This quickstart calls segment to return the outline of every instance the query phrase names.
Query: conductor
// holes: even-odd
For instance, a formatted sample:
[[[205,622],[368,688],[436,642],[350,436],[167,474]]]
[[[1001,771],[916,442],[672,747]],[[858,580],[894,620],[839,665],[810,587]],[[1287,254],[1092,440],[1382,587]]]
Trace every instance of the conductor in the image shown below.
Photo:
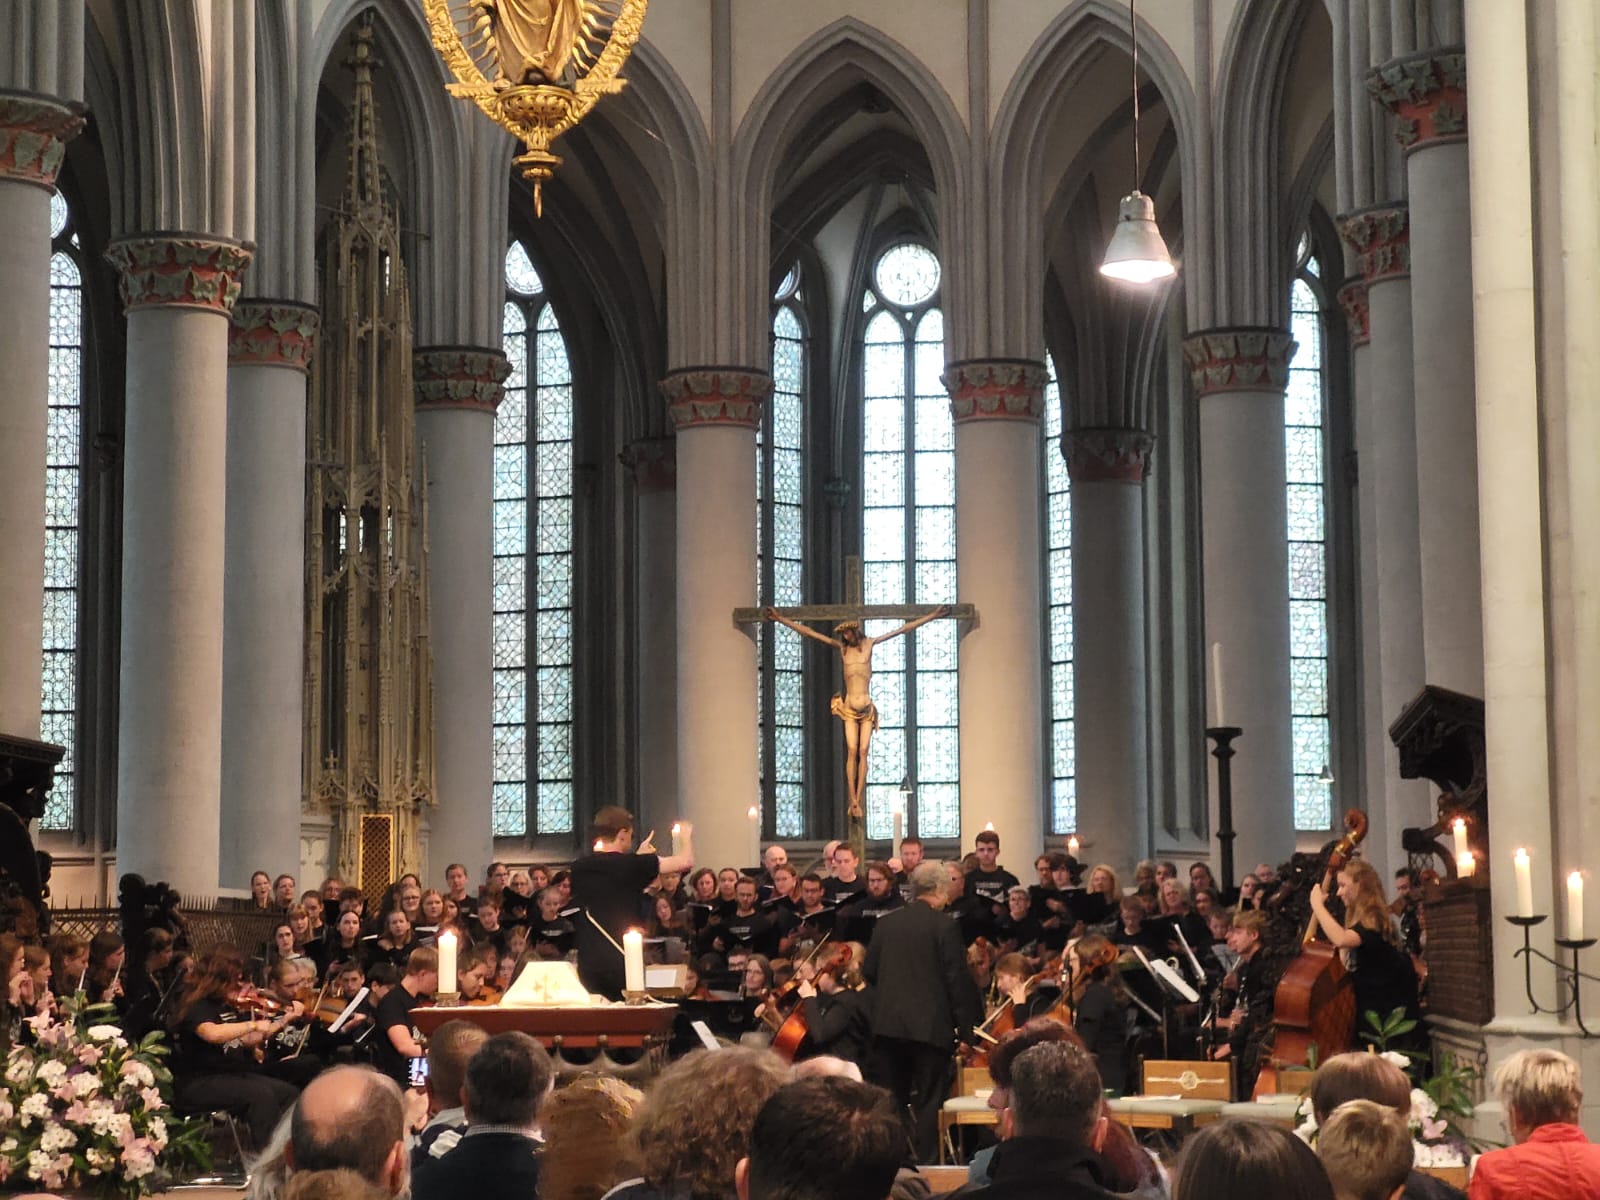
[[[656,854],[650,834],[633,850],[634,823],[631,814],[619,806],[610,805],[599,808],[589,828],[592,851],[573,862],[570,876],[573,902],[585,910],[574,920],[579,976],[587,990],[620,1000],[625,980],[622,940],[627,928],[643,925],[643,892],[659,874],[687,872],[693,865],[690,824],[680,824],[680,852],[666,857]]]
[[[925,861],[912,871],[909,882],[910,904],[881,916],[864,961],[863,976],[875,986],[871,1023],[873,1031],[869,1078],[892,1092],[899,1104],[910,1109],[918,1161],[933,1162],[937,1151],[937,1113],[949,1090],[956,1040],[968,1038],[972,1025],[982,1017],[981,997],[966,968],[963,945],[957,922],[943,912],[949,898],[950,882],[945,864]]]

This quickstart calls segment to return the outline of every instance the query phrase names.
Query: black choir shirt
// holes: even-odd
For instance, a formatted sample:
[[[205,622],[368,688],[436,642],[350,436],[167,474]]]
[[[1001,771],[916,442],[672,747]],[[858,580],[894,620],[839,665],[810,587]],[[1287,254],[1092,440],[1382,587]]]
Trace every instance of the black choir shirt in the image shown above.
[[[741,915],[736,912],[725,919],[721,927],[721,934],[726,950],[739,949],[769,957],[776,955],[779,932],[776,919],[758,908],[749,915]]]
[[[246,1071],[254,1064],[248,1052],[237,1046],[231,1049],[207,1041],[198,1034],[200,1024],[221,1024],[242,1023],[244,1018],[220,999],[201,998],[190,1005],[177,1025],[177,1056],[181,1069],[195,1075],[228,1074]],[[246,1032],[241,1028],[240,1037]]]
[[[641,894],[660,872],[660,855],[650,853],[595,852],[580,857],[571,867],[572,898],[587,911],[574,918],[579,974],[588,989],[619,999],[624,981],[624,963],[619,948],[626,930],[640,925],[639,907]]]
[[[824,903],[838,907],[866,894],[866,882],[864,874],[858,874],[855,879],[847,883],[834,877],[829,877],[823,880]]]
[[[421,1001],[400,984],[390,990],[377,1007],[374,1020],[375,1031],[371,1039],[374,1066],[382,1073],[395,1080],[403,1090],[409,1086],[410,1058],[394,1048],[387,1032],[393,1027],[399,1026],[411,1031],[411,1012]]]
[[[887,897],[879,900],[865,893],[838,910],[837,919],[839,939],[859,942],[864,946],[870,943],[878,922],[883,916],[905,906],[898,890],[892,889]]]
[[[564,957],[573,947],[575,939],[575,928],[572,921],[559,915],[554,921],[540,921],[535,927],[533,940],[537,943],[549,945],[554,948],[558,955]]]
[[[1010,889],[1019,885],[1018,879],[1008,871],[998,866],[992,871],[975,870],[966,874],[966,893],[977,897],[1004,910],[1007,896]]]

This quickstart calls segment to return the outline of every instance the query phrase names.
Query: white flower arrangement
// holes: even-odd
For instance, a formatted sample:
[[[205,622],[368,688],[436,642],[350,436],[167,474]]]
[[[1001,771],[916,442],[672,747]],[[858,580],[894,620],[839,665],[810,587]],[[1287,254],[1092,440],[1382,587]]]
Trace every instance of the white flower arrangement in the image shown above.
[[[1463,1167],[1467,1165],[1469,1150],[1464,1141],[1454,1133],[1448,1120],[1443,1117],[1438,1102],[1424,1088],[1412,1088],[1407,1123],[1413,1139],[1413,1165],[1418,1168],[1431,1167]],[[1296,1123],[1295,1133],[1308,1144],[1315,1145],[1318,1127],[1310,1096],[1302,1096],[1295,1113]],[[1405,1057],[1385,1051],[1385,1058]]]
[[[161,1061],[168,1052],[159,1033],[131,1045],[116,1025],[105,1023],[112,1010],[107,1005],[81,1006],[67,1000],[59,1018],[45,1014],[28,1020],[22,1042],[10,1048],[0,1087],[0,1191],[81,1188],[105,1196],[135,1199],[152,1191],[158,1169],[166,1172],[205,1160],[202,1126],[175,1118],[170,1111],[171,1076]]]

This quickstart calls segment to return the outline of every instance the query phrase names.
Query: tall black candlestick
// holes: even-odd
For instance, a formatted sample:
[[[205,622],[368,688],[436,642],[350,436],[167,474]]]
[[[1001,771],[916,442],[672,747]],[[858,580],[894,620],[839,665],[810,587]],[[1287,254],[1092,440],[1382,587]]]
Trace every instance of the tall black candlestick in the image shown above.
[[[1220,885],[1224,890],[1232,888],[1234,877],[1233,844],[1236,835],[1233,824],[1231,777],[1231,760],[1235,753],[1231,743],[1243,733],[1242,727],[1220,726],[1205,729],[1206,736],[1216,743],[1210,752],[1217,760],[1218,812],[1219,825],[1216,836],[1220,844]]]

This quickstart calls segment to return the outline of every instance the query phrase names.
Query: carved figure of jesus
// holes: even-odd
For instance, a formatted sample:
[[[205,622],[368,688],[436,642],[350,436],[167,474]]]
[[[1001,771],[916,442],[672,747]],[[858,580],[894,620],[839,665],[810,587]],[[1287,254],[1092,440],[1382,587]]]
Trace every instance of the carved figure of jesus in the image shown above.
[[[506,85],[560,83],[578,41],[583,13],[582,0],[471,0],[473,7],[488,14],[493,22],[494,43]]]
[[[864,817],[863,799],[870,743],[879,722],[876,708],[870,696],[871,662],[873,646],[903,635],[931,621],[951,614],[949,606],[939,607],[875,638],[865,636],[860,621],[852,620],[840,621],[834,628],[835,637],[829,637],[768,607],[763,610],[763,616],[787,626],[802,635],[836,648],[840,652],[844,684],[843,691],[832,697],[831,712],[843,722],[846,745],[845,769],[849,803],[847,815],[854,821]]]

